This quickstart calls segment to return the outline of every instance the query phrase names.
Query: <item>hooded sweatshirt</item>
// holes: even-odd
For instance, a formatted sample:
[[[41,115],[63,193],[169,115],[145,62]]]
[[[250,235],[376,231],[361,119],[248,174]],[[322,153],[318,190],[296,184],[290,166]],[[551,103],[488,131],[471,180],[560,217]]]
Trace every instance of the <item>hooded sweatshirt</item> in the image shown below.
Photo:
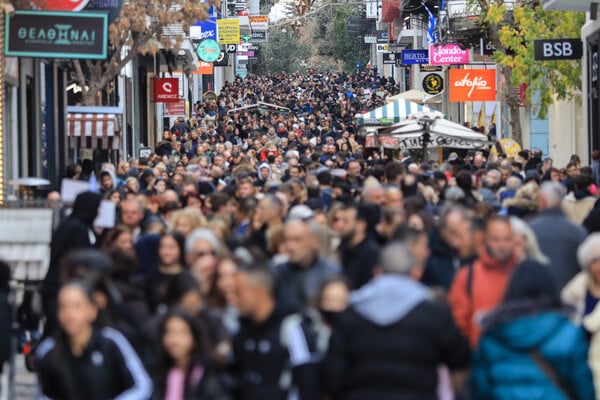
[[[60,224],[52,236],[50,262],[49,269],[43,284],[44,301],[45,303],[56,296],[60,283],[60,264],[64,256],[73,250],[91,248],[95,245],[96,239],[93,229],[93,223],[97,215],[101,199],[99,194],[91,192],[83,192],[77,196],[73,205],[72,212],[66,220]],[[48,310],[45,315],[49,315]]]
[[[438,379],[437,366],[444,363],[451,370],[466,367],[469,361],[469,345],[454,323],[449,309],[444,305],[430,299],[429,292],[425,286],[405,276],[386,274],[375,278],[351,295],[350,306],[336,319],[328,351],[323,362],[323,381],[326,391],[335,398],[342,398],[348,400],[437,399],[436,387]]]

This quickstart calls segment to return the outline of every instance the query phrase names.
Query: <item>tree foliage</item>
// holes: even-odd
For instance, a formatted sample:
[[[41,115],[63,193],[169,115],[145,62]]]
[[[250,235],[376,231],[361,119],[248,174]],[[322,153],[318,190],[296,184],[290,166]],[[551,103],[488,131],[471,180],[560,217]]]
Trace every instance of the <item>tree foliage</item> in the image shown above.
[[[305,62],[310,55],[310,49],[299,41],[290,27],[282,26],[270,28],[268,42],[261,46],[259,63],[256,67],[256,72],[265,73],[279,73],[284,72],[289,73],[296,72],[305,68]]]
[[[549,107],[555,99],[570,99],[581,87],[581,64],[580,60],[564,61],[535,61],[534,56],[534,40],[540,39],[579,38],[581,28],[586,19],[583,13],[555,11],[547,11],[536,1],[516,0],[510,3],[503,0],[470,0],[470,6],[480,8],[482,30],[496,49],[494,58],[504,79],[503,99],[508,105],[511,113],[510,122],[513,138],[521,142],[521,124],[519,115],[520,101],[518,90],[523,84],[527,84],[526,103],[531,106],[535,95],[538,114],[540,118],[545,118]]]
[[[343,61],[343,67],[345,71],[350,72],[354,71],[356,62],[360,61],[363,66],[368,60],[368,52],[365,51],[365,47],[361,37],[356,35],[351,35],[348,30],[348,22],[350,18],[358,15],[358,10],[356,7],[342,6],[335,7],[335,15],[332,24],[330,38],[334,52],[334,57],[339,60]]]
[[[538,113],[541,119],[546,117],[549,106],[553,103],[555,95],[559,100],[571,98],[573,94],[581,89],[581,60],[547,61],[535,61],[534,56],[534,40],[541,39],[580,38],[581,28],[585,22],[585,14],[574,12],[548,11],[541,6],[519,5],[512,12],[513,24],[503,24],[499,30],[499,40],[504,46],[507,52],[495,51],[494,60],[501,66],[512,68],[512,84],[518,87],[523,84],[527,84],[526,103],[532,106],[532,100],[535,94],[539,94],[539,108]],[[496,3],[492,3],[486,16],[487,20],[498,24],[503,21],[506,15],[511,12],[505,4],[500,6]]]

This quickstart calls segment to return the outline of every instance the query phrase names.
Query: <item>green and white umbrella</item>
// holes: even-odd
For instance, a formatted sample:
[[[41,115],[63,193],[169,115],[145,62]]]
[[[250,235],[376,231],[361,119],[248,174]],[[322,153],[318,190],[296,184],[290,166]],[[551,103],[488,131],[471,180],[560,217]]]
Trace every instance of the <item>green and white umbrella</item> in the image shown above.
[[[356,114],[355,118],[359,126],[380,126],[396,124],[404,120],[412,114],[426,112],[437,112],[430,108],[410,101],[405,99],[399,99],[393,102],[388,103],[383,106],[363,114]]]

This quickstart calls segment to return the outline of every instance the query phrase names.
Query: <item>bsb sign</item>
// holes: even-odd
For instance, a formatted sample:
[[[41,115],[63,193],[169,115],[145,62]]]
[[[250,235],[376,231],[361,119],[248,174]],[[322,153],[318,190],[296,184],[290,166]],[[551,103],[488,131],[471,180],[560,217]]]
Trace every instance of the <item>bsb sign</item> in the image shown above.
[[[558,39],[554,40],[534,40],[534,50],[535,60],[541,61],[552,60],[563,60],[580,59],[583,55],[583,45],[581,39]]]
[[[75,13],[67,12],[16,10],[13,16],[6,15],[5,28],[5,55],[19,57],[49,58],[92,59],[106,59],[107,55],[108,27],[108,13],[94,13],[79,12]]]
[[[165,103],[176,102],[180,102],[179,95],[179,78],[154,78],[154,102],[158,103],[161,102]]]
[[[449,72],[449,96],[451,102],[484,101],[496,101],[496,69],[451,69]]]

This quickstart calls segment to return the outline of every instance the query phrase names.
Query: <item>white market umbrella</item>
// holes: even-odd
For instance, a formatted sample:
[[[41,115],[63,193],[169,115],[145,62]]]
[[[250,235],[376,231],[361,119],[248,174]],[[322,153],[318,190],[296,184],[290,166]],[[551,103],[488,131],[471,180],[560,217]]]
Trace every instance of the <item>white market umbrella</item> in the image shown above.
[[[397,146],[401,149],[409,149],[439,147],[449,147],[463,149],[483,149],[493,144],[485,135],[475,132],[470,129],[459,124],[442,118],[435,114],[425,113],[412,116],[407,120],[395,125],[393,130],[389,134],[398,141]]]
[[[431,95],[425,92],[418,90],[412,89],[407,91],[406,91],[387,98],[385,101],[388,103],[396,101],[401,99],[403,100],[407,100],[420,103],[430,103],[428,102],[438,95]]]

